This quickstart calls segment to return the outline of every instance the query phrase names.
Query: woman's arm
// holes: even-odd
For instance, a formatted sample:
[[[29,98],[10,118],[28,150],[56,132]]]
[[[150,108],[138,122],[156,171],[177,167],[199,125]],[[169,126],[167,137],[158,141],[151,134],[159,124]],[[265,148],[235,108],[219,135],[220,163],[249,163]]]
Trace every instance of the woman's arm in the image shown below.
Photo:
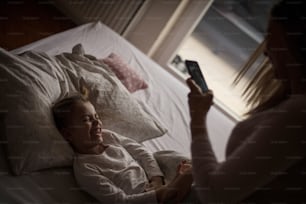
[[[306,113],[297,109],[292,110],[287,108],[278,114],[271,114],[271,116],[262,118],[262,122],[258,125],[256,129],[223,163],[218,163],[209,140],[206,128],[206,115],[212,100],[212,96],[210,93],[206,94],[202,94],[198,88],[191,80],[186,81],[191,89],[189,96],[189,102],[191,118],[192,146],[191,144],[194,179],[199,196],[203,203],[211,202],[234,203],[238,202],[244,199],[257,189],[264,186],[281,173],[285,171],[292,165],[305,157],[305,147],[304,136],[306,131],[304,122],[300,121],[306,121]]]

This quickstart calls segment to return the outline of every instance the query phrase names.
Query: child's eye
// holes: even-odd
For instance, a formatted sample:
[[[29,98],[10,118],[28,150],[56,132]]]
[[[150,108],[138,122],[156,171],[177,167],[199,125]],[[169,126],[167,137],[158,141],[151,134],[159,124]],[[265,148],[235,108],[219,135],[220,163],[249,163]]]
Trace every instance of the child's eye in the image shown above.
[[[83,121],[86,122],[90,121],[90,117],[87,116],[83,118]]]

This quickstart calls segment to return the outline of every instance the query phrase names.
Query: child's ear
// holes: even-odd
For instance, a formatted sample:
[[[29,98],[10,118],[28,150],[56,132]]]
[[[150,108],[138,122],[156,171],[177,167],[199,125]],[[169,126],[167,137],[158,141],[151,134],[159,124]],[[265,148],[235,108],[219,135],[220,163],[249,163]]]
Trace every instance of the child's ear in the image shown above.
[[[61,132],[62,136],[69,142],[71,142],[71,138],[72,134],[70,132],[68,128],[62,128],[60,132]]]

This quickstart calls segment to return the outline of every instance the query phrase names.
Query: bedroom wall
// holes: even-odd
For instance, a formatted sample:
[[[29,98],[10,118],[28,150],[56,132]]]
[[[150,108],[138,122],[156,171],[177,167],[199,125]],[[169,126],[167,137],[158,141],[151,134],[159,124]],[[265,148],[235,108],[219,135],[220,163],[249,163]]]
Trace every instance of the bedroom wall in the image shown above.
[[[186,37],[188,37],[194,28],[213,2],[213,0],[152,0],[146,9],[146,11],[138,22],[130,30],[125,37],[128,40],[138,48],[162,66],[172,73],[180,80],[183,78],[175,72],[168,66],[169,60],[171,60],[174,54]]]
[[[145,12],[138,21],[134,27],[129,30],[125,37],[129,41],[145,53],[148,54],[152,48],[154,44],[158,39],[163,30],[167,25],[167,24],[180,5],[181,0],[151,0],[146,7],[146,11]],[[185,0],[186,3],[189,0]]]
[[[191,33],[197,25],[209,8],[213,2],[213,0],[190,0],[181,13],[177,18],[170,30],[166,33],[159,46],[152,52],[150,56],[162,66],[169,69],[169,62],[173,59],[174,55],[183,42]],[[178,76],[179,80],[183,77]]]
[[[177,29],[176,23],[180,21],[180,17],[185,15],[186,20],[186,9],[193,12],[188,12],[187,19],[195,19],[192,15],[199,16],[205,5],[208,0],[146,0],[146,6],[142,14],[133,24],[123,36],[141,50],[164,66],[165,59],[161,60],[159,55],[168,57],[178,44],[189,29],[175,31],[175,37],[177,42],[172,43],[168,46],[169,42],[173,40],[169,33],[173,32],[173,28]],[[54,0],[2,0],[0,3],[0,46],[10,50],[51,35],[76,26],[76,21],[72,21],[55,6]],[[198,14],[193,8],[197,8]],[[172,51],[168,51],[170,47]]]
[[[11,50],[27,44],[34,41],[44,38],[51,35],[68,29],[76,26],[71,20],[56,9],[51,1],[41,0],[0,0],[0,47],[5,48],[3,49]]]
[[[196,1],[194,0],[118,0],[114,1],[104,0],[55,0],[56,7],[68,16],[70,16],[76,24],[82,24],[94,21],[100,21],[121,35],[145,53],[149,55],[156,46],[165,31],[177,16],[180,10],[191,1]]]

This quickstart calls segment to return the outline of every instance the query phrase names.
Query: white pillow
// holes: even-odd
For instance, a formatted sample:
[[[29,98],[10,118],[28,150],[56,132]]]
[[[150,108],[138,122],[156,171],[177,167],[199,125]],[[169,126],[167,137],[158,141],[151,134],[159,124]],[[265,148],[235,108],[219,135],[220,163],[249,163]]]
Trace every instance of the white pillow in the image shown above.
[[[16,56],[0,48],[0,69],[1,83],[0,87],[1,93],[0,109],[5,113],[5,129],[1,131],[1,136],[4,136],[7,141],[6,147],[8,157],[12,171],[17,175],[31,171],[56,166],[66,166],[71,164],[73,152],[69,145],[64,141],[54,126],[50,109],[53,100],[60,97],[61,92],[65,90],[60,86],[58,78],[63,75],[63,71],[55,66],[50,65],[54,63],[44,54],[27,53],[31,56],[35,56],[35,65],[19,56]]]
[[[95,59],[95,57],[89,55],[85,55],[82,51],[83,51],[82,45],[78,45],[73,48],[73,53],[65,53],[55,56],[62,64],[65,71],[70,78],[71,82],[75,87],[75,89],[80,90],[83,82],[89,90],[90,96],[90,100],[95,107],[97,112],[100,113],[102,122],[104,127],[117,133],[133,139],[140,142],[161,136],[166,133],[167,130],[158,122],[155,116],[151,114],[148,108],[140,106],[130,93],[113,72],[104,64]]]
[[[154,118],[140,107],[117,78],[113,74],[109,75],[107,68],[104,70],[101,64],[97,64],[86,56],[81,54],[63,54],[56,57],[47,56],[46,54],[34,52],[26,52],[20,56],[16,56],[0,48],[0,89],[3,96],[0,102],[0,110],[5,113],[6,130],[0,133],[8,140],[6,146],[11,168],[16,175],[33,171],[53,167],[72,165],[73,151],[59,133],[55,127],[51,111],[52,103],[66,96],[75,94],[79,87],[82,77],[92,93],[91,98],[94,104],[101,113],[103,119],[104,127],[134,139],[140,142],[145,140],[163,135],[166,131]]]

